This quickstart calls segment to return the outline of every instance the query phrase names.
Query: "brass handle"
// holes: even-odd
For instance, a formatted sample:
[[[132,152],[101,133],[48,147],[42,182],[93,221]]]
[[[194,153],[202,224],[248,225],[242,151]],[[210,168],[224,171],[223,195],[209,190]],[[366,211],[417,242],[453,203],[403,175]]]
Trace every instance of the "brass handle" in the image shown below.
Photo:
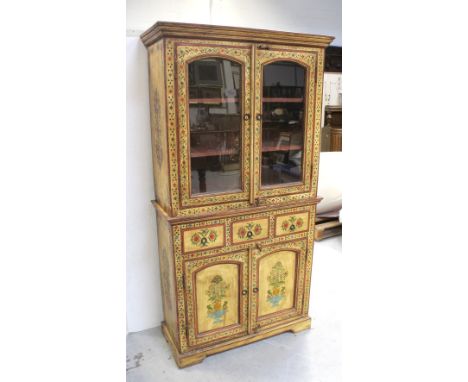
[[[256,116],[256,120],[259,121],[262,119],[262,116],[259,112]]]
[[[244,120],[247,121],[250,119],[250,115],[251,114],[247,113],[245,114],[244,115]]]
[[[248,291],[249,290],[246,289],[242,290],[242,295],[247,295]]]
[[[253,292],[256,293],[258,292],[258,287],[254,287],[256,288],[253,288]]]

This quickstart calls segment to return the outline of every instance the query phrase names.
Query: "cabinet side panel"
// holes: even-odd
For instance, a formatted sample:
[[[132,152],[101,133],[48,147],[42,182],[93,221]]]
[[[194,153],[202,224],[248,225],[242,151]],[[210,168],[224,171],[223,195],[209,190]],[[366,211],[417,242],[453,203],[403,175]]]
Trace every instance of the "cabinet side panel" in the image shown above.
[[[162,297],[165,321],[170,332],[175,342],[178,343],[177,317],[176,308],[176,288],[174,264],[174,256],[172,248],[171,231],[171,227],[160,213],[157,213],[157,220],[158,242],[159,254]]]
[[[163,41],[160,41],[148,48],[149,73],[150,83],[150,99],[151,121],[152,150],[154,178],[154,183],[156,199],[165,211],[170,211],[169,176],[167,141],[166,108],[166,104],[164,58],[164,50]]]

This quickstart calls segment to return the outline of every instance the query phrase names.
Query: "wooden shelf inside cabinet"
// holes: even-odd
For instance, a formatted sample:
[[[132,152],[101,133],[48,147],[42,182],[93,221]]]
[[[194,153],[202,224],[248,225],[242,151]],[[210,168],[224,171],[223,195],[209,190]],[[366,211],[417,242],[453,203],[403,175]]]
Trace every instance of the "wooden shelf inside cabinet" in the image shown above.
[[[321,200],[316,197],[320,132],[315,128],[322,116],[309,112],[320,108],[325,48],[332,41],[332,37],[221,26],[159,22],[140,36],[148,51],[152,153],[157,219],[158,253],[164,316],[162,329],[178,366],[184,367],[200,362],[207,356],[288,331],[297,332],[310,328],[309,303],[316,204]]]
[[[235,103],[239,102],[239,98],[196,98],[194,99],[190,99],[189,102],[190,105],[197,104],[201,104],[216,105],[230,103]]]
[[[278,146],[274,145],[263,145],[262,148],[262,152],[266,152],[283,151],[289,151],[302,150],[303,148],[303,146],[301,145],[294,144],[290,145],[282,145]]]
[[[266,103],[300,103],[304,102],[304,99],[302,98],[295,98],[275,97],[267,97],[262,99],[262,101]]]

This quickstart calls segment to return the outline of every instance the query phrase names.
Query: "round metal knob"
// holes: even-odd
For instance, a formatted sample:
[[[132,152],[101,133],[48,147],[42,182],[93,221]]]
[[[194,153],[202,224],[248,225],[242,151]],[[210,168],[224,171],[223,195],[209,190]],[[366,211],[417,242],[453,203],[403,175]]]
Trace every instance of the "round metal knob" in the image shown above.
[[[248,113],[247,112],[244,116],[244,120],[246,121],[250,119],[250,114]]]
[[[249,290],[246,289],[242,290],[242,295],[247,295],[248,291]]]
[[[253,292],[256,293],[258,292],[258,288],[256,286],[254,289],[253,287]]]

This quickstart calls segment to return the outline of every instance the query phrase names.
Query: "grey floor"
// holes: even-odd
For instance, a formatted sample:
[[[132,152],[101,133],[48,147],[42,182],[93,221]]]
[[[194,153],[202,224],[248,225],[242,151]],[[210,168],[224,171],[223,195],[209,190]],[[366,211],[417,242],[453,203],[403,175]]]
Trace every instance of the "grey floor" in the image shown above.
[[[183,369],[178,369],[174,361],[159,327],[127,335],[127,382],[167,382],[171,381],[212,382],[228,382],[297,381],[336,382],[341,381],[341,330],[339,309],[340,304],[342,261],[340,236],[315,243],[314,259],[310,305],[310,314],[312,318],[312,329],[296,334],[286,333],[245,346],[207,357],[202,363]]]

